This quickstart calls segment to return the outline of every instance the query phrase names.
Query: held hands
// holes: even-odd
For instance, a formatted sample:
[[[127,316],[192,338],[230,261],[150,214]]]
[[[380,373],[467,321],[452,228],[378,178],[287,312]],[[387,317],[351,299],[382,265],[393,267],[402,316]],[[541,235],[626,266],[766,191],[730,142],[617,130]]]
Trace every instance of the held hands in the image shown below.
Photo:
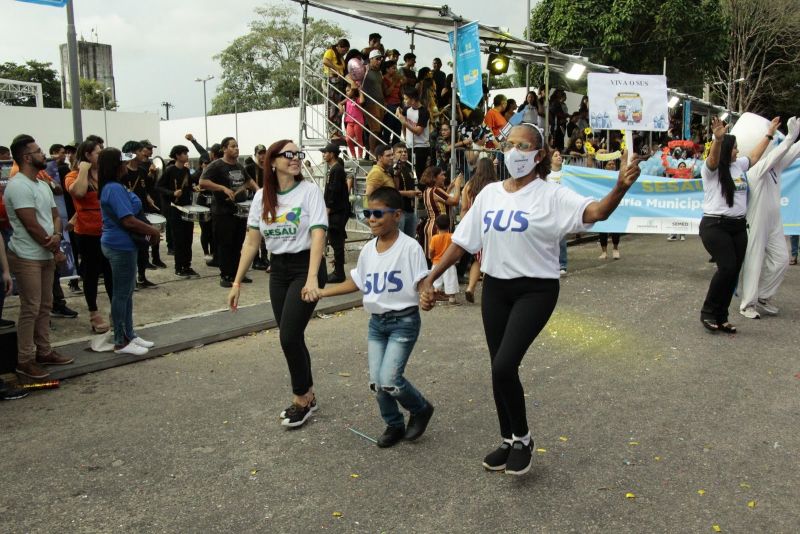
[[[421,281],[418,286],[418,290],[420,298],[420,307],[425,311],[429,311],[435,306],[435,296],[433,286],[429,276]]]
[[[301,299],[306,302],[310,303],[319,301],[322,296],[322,292],[318,286],[317,278],[315,277],[313,278],[309,277],[306,282],[305,286],[301,289]]]
[[[712,117],[711,122],[711,126],[714,137],[716,140],[721,141],[723,138],[727,130],[727,125],[721,120],[717,117]]]

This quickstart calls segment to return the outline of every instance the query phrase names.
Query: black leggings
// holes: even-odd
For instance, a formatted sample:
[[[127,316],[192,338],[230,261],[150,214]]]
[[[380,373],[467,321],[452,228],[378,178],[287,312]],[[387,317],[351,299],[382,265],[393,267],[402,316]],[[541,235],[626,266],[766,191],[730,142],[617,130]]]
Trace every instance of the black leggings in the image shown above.
[[[271,272],[269,280],[269,290],[272,308],[279,329],[280,343],[289,368],[293,393],[298,396],[306,394],[313,385],[310,356],[304,337],[304,331],[313,314],[317,303],[306,303],[301,298],[301,291],[307,279],[310,256],[310,251],[306,250],[298,253],[278,254],[271,254]],[[318,283],[320,288],[324,287],[327,278],[324,257],[322,257],[318,273]]]
[[[182,212],[174,207],[170,207],[170,219],[172,235],[172,242],[174,254],[174,262],[176,272],[181,270],[191,268],[192,254],[191,250],[193,237],[194,223],[190,221],[186,221],[181,218]]]
[[[708,217],[704,216],[701,220],[699,231],[702,243],[717,265],[717,270],[711,280],[706,297],[701,310],[701,319],[708,320],[721,324],[728,322],[728,309],[738,282],[739,273],[743,263],[748,240],[746,219],[737,219]]]
[[[621,234],[617,233],[599,233],[598,236],[600,245],[603,249],[607,248],[609,235],[611,236],[612,243],[614,247],[618,247],[620,240]]]
[[[77,247],[81,256],[83,270],[82,275],[84,283],[84,296],[89,312],[98,311],[97,302],[98,286],[100,273],[103,273],[103,282],[110,302],[113,293],[112,288],[112,273],[110,265],[107,259],[101,250],[101,237],[88,235],[75,234],[77,242]]]
[[[231,279],[235,277],[237,271],[241,253],[241,249],[245,238],[246,228],[246,220],[233,214],[215,214],[213,217],[213,232],[215,244],[214,253],[216,258],[219,263],[220,275]]]
[[[481,309],[485,333],[490,354],[493,390],[502,438],[512,439],[512,433],[518,437],[524,437],[528,432],[524,392],[519,376],[518,368],[527,350],[548,321],[556,305],[559,292],[559,280],[553,279],[519,278],[506,280],[484,275]]]

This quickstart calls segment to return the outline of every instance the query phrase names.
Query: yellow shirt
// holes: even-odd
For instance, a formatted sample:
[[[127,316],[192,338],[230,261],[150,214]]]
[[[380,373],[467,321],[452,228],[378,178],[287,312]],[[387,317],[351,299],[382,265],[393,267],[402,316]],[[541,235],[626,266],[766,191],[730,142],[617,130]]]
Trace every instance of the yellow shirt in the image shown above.
[[[328,60],[336,66],[336,70],[342,75],[344,75],[345,64],[343,59],[337,60],[336,54],[332,48],[328,48],[325,52],[323,56],[323,60]],[[330,70],[327,66],[323,66],[323,71],[326,76],[330,76]]]
[[[366,178],[366,185],[368,190],[373,191],[380,187],[389,187],[396,188],[394,179],[389,175],[386,172],[381,166],[376,164],[369,172]]]

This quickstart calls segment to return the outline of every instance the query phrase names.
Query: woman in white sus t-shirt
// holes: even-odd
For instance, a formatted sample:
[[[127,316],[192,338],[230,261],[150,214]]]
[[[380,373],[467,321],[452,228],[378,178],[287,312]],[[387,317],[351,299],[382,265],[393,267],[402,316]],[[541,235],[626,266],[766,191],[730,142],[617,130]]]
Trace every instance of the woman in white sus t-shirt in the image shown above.
[[[482,301],[482,315],[491,361],[493,389],[502,440],[501,446],[484,458],[483,465],[488,470],[505,470],[506,474],[522,475],[530,469],[533,444],[528,428],[523,387],[519,379],[518,368],[527,350],[547,322],[555,307],[559,291],[559,242],[567,233],[586,232],[594,222],[607,219],[639,175],[638,158],[623,168],[612,191],[599,202],[583,197],[561,185],[546,181],[550,168],[550,160],[541,131],[535,125],[523,124],[513,128],[503,146],[505,164],[511,178],[486,186],[476,198],[474,204],[456,229],[450,246],[439,263],[419,286],[422,309],[430,309],[434,302],[432,282],[466,252],[474,253],[482,249],[481,269],[484,274]]]
[[[312,379],[310,355],[304,339],[304,332],[317,303],[301,301],[301,293],[317,295],[327,279],[323,255],[328,219],[322,191],[314,183],[304,180],[301,173],[301,163],[305,156],[291,140],[280,140],[268,147],[264,169],[263,188],[257,191],[253,199],[248,219],[248,231],[234,282],[228,297],[229,307],[234,311],[238,306],[240,283],[259,250],[261,238],[271,253],[271,272],[269,280],[270,300],[280,334],[280,342],[290,371],[293,399],[291,406],[281,413],[282,425],[289,427],[301,427],[317,408]]]
[[[738,157],[738,149],[735,136],[726,133],[726,124],[714,116],[712,120],[713,141],[709,154],[701,169],[704,193],[703,214],[699,227],[699,234],[704,246],[718,267],[712,278],[701,311],[701,321],[704,327],[713,332],[736,333],[736,329],[728,320],[728,311],[733,294],[736,288],[748,241],[746,216],[748,191],[746,172],[762,156],[780,123],[779,118],[773,119],[767,134],[748,157]]]

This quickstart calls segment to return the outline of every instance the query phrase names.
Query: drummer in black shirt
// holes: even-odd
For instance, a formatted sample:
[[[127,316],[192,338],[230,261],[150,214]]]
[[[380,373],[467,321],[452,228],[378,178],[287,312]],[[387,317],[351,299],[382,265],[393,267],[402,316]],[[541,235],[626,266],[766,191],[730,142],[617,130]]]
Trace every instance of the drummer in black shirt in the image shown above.
[[[170,207],[165,210],[172,230],[174,251],[175,269],[175,274],[184,278],[193,277],[199,277],[198,273],[191,268],[192,252],[191,252],[194,224],[191,220],[187,221],[182,219],[183,212],[174,206],[186,206],[192,204],[193,183],[188,165],[189,149],[183,145],[177,145],[172,148],[169,157],[175,163],[167,167],[157,182],[156,189],[158,193],[170,200],[165,205]]]
[[[231,287],[237,270],[246,231],[246,218],[236,216],[237,208],[236,203],[247,200],[247,190],[257,191],[257,185],[238,160],[239,152],[238,143],[234,137],[226,137],[220,142],[223,152],[223,157],[208,164],[200,179],[200,187],[213,193],[211,209],[214,228],[215,249],[220,268],[220,287]],[[241,282],[252,283],[251,279],[245,276]]]
[[[266,160],[266,154],[267,150],[264,144],[257,144],[254,149],[254,155],[245,165],[245,169],[250,177],[254,179],[259,189],[263,187],[264,164]],[[252,269],[261,270],[269,270],[269,265],[268,252],[262,239],[259,253],[253,262]]]
[[[129,141],[122,146],[122,152],[134,154],[135,158],[127,162],[127,175],[121,180],[127,189],[137,195],[141,201],[144,213],[159,213],[160,211],[154,200],[155,194],[154,183],[149,174],[146,148],[138,141]],[[146,269],[156,269],[158,265],[148,262],[148,250],[146,247],[138,249],[137,264],[138,275],[137,282],[137,289],[155,288],[156,284],[149,281],[146,277]],[[158,249],[154,248],[154,260],[158,259],[159,267],[167,268],[158,256]]]

